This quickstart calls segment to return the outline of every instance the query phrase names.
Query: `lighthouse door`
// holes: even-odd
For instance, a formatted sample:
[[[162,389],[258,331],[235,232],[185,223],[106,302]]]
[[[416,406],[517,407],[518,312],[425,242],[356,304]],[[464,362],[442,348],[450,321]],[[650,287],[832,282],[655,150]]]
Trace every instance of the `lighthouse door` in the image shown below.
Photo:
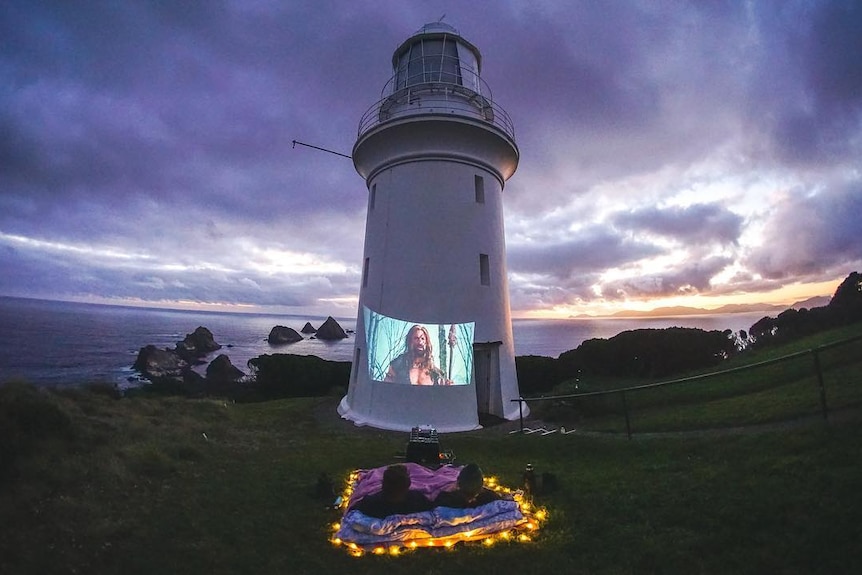
[[[492,399],[492,382],[499,379],[499,342],[474,344],[474,355],[475,377],[478,414],[494,414]]]

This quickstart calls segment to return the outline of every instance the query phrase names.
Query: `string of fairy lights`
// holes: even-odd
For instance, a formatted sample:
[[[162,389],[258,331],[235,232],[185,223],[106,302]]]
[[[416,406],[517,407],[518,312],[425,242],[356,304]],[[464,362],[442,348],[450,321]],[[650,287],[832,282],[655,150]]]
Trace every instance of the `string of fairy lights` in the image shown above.
[[[334,522],[331,526],[333,535],[330,540],[333,545],[344,548],[351,556],[360,557],[367,554],[396,556],[421,548],[438,548],[453,549],[458,542],[477,541],[489,547],[499,543],[526,543],[533,540],[541,526],[548,518],[547,508],[536,506],[527,498],[522,490],[515,490],[500,484],[495,476],[484,477],[484,486],[504,496],[511,497],[517,504],[524,519],[513,527],[492,533],[480,533],[478,529],[469,530],[444,537],[432,537],[402,541],[385,544],[361,545],[354,542],[344,541],[336,536],[341,526],[340,522]],[[345,513],[359,476],[359,471],[353,471],[348,476],[341,497],[340,510]]]

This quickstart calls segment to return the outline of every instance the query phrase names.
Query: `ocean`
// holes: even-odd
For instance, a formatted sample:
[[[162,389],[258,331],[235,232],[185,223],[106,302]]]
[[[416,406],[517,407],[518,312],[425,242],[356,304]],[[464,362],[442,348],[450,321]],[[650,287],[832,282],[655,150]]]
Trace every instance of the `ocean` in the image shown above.
[[[206,326],[223,348],[204,359],[208,361],[221,353],[227,354],[234,365],[247,372],[247,360],[263,354],[282,353],[318,356],[326,360],[351,361],[355,318],[335,318],[350,335],[349,339],[333,342],[311,339],[283,346],[272,346],[265,340],[274,325],[285,325],[298,331],[308,322],[318,328],[326,318],[313,316],[171,310],[0,297],[0,383],[15,379],[25,380],[38,385],[72,385],[91,382],[114,383],[121,387],[135,386],[140,383],[131,367],[140,349],[149,344],[171,348],[199,326]],[[693,327],[709,330],[747,330],[765,313],[749,313],[658,318],[536,320],[532,319],[512,320],[516,355],[534,355],[555,357],[591,338],[609,338],[623,331],[642,328]]]

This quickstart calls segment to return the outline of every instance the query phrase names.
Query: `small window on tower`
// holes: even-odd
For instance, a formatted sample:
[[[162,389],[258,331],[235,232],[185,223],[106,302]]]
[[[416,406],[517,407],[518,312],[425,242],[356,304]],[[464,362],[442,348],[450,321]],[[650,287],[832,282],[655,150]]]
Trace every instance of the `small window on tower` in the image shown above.
[[[483,204],[485,203],[484,184],[484,180],[482,176],[476,175],[474,180],[475,190],[475,199],[476,203]]]
[[[362,286],[365,287],[367,286],[369,266],[369,258],[366,257],[364,261],[363,267],[362,278]]]
[[[488,286],[490,285],[490,280],[489,257],[487,254],[480,254],[479,260],[480,266],[480,277],[481,285]]]
[[[373,184],[370,191],[369,202],[369,210],[374,210],[375,206],[376,198],[376,184],[377,183]]]

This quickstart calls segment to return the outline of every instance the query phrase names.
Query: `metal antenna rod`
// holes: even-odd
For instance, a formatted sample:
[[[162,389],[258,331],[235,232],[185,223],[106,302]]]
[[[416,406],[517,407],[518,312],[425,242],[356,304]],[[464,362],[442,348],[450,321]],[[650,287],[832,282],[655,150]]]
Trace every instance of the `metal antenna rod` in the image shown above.
[[[326,152],[333,154],[350,159],[352,159],[352,156],[324,148],[302,142],[294,140],[292,142],[294,150],[297,144],[318,150]]]

